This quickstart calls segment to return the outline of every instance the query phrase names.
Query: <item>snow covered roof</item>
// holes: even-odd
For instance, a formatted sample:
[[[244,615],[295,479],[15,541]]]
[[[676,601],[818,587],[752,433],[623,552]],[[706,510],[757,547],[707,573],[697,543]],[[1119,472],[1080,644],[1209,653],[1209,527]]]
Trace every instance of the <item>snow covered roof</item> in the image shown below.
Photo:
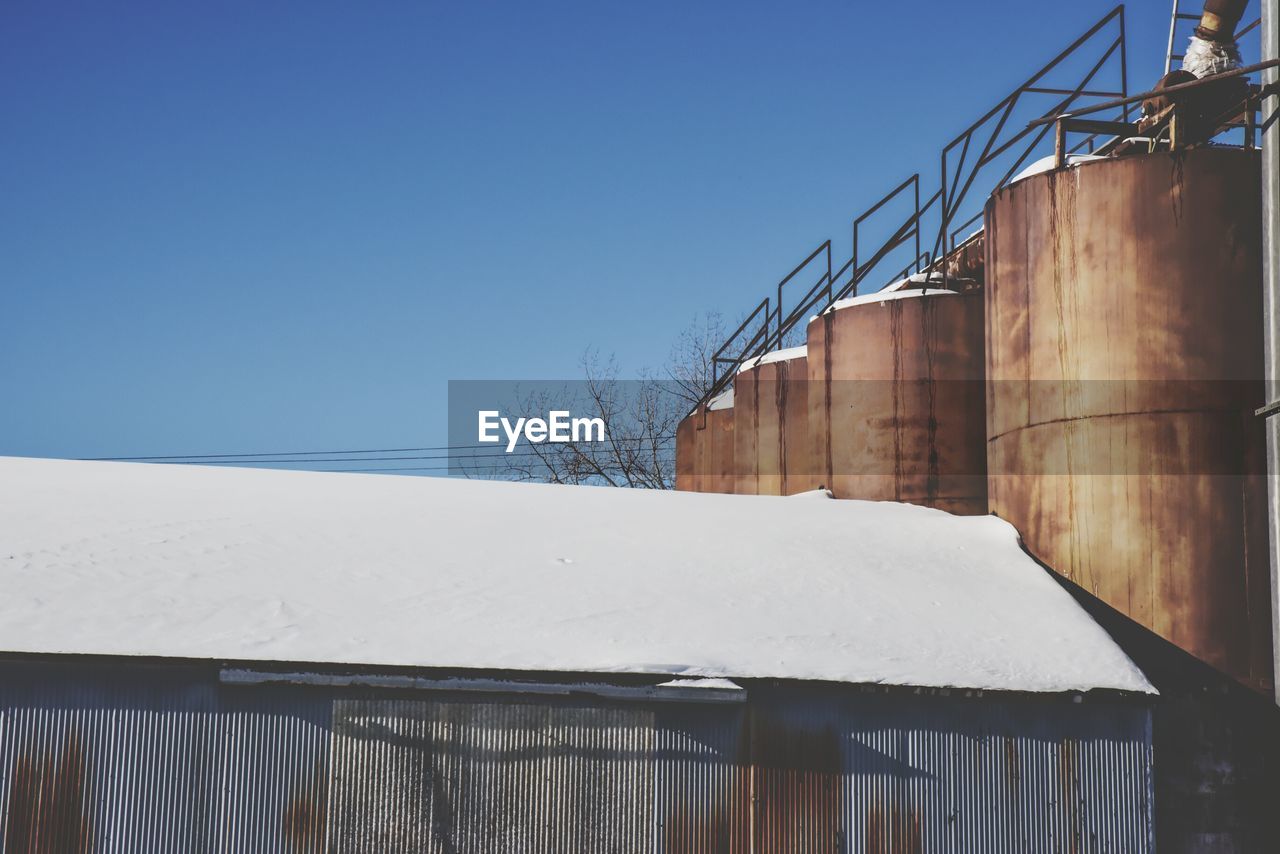
[[[0,458],[0,650],[537,671],[654,673],[689,678],[769,677],[1020,691],[1153,690],[1138,669],[1073,599],[1019,549],[1014,529],[994,517],[963,518],[912,505],[830,500],[822,492],[788,498],[697,494],[372,475]]]

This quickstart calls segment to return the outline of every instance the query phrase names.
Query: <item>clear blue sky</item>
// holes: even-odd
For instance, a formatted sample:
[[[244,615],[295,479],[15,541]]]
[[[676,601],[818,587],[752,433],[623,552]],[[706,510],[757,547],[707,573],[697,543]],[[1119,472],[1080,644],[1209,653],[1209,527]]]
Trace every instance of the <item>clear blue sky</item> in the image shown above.
[[[116,3],[57,4],[6,0],[0,17],[0,454],[68,457],[443,444],[447,379],[573,378],[585,346],[616,354],[625,371],[662,363],[678,330],[699,310],[740,314],[823,237],[844,238],[854,213],[914,170],[935,174],[939,147],[1108,9],[1112,2],[796,2]],[[1161,72],[1169,4],[1150,0],[1129,6],[1131,88],[1145,89]]]

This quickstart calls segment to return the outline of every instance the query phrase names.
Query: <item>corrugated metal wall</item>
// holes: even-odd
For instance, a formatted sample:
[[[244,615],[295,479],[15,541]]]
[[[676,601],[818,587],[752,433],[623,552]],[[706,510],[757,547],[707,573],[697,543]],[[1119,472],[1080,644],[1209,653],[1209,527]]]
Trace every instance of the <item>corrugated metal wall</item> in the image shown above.
[[[644,851],[651,846],[652,820],[654,712],[638,708],[532,705],[525,703],[432,702],[416,700],[340,700],[334,703],[333,780],[330,803],[333,848],[346,852],[420,851],[447,854],[458,851]]]
[[[486,697],[303,687],[219,685],[216,669],[0,665],[0,816],[4,852],[316,852],[494,852],[498,851],[629,852],[1144,852],[1152,848],[1149,711],[1125,702],[1000,697],[966,698],[900,692],[751,686],[747,704],[689,705],[503,695]]]

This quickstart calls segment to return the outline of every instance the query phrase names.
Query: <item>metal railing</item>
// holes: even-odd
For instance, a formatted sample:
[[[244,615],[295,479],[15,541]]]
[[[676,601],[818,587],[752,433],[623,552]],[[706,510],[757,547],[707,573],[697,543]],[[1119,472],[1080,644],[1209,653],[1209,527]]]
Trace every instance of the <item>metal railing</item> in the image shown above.
[[[915,173],[859,215],[853,222],[851,265],[854,272],[849,283],[834,294],[831,303],[856,293],[858,285],[870,276],[886,258],[908,241],[914,241],[913,263],[903,270],[902,277],[908,275],[914,266],[914,272],[920,272],[922,259],[926,268],[931,260],[928,252],[922,252],[921,233],[921,222],[924,217],[940,199],[940,193],[936,193],[922,206],[920,202],[920,173]],[[911,213],[872,254],[871,259],[863,263],[859,263],[860,226],[908,190],[911,190],[914,205]]]
[[[1031,141],[983,197],[1006,185],[1018,172],[1046,137],[1048,129],[1027,124],[1005,134],[1016,108],[1033,96],[1048,96],[1057,98],[1041,116],[1052,116],[1068,109],[1082,97],[1124,98],[1127,94],[1127,58],[1124,8],[1122,4],[1114,9],[942,149],[940,174],[944,227],[940,229],[934,248],[934,257],[944,258],[955,248],[954,237],[947,227],[958,215],[979,174],[1030,136]],[[1099,57],[1075,86],[1069,89],[1044,85],[1045,78],[1068,59],[1078,54],[1099,37],[1111,39]],[[1091,89],[1090,85],[1112,58],[1119,55],[1119,90]],[[966,172],[965,167],[970,148],[984,137],[985,142],[980,153]],[[959,152],[953,171],[947,162],[958,146]],[[968,220],[972,222],[981,216],[980,212]],[[1129,111],[1126,105],[1123,109],[1126,120]],[[994,120],[994,128],[983,132]]]
[[[939,189],[922,203],[920,173],[914,174],[862,211],[853,221],[851,256],[834,270],[831,240],[824,241],[778,283],[772,298],[766,296],[713,354],[711,386],[698,405],[702,406],[726,390],[742,364],[787,344],[789,334],[811,314],[821,314],[841,299],[857,295],[860,286],[906,245],[914,245],[913,260],[898,272],[898,279],[916,273],[941,274],[941,287],[949,287],[945,259],[967,241],[957,239],[982,218],[982,210],[966,216],[963,207],[975,187],[983,189],[982,199],[1009,182],[1044,141],[1051,127],[1039,123],[1071,109],[1083,99],[1127,98],[1127,61],[1124,7],[1121,3],[941,149]],[[863,256],[863,228],[876,215],[886,215],[891,206],[904,204],[910,199],[909,212],[890,224],[889,236]],[[1035,123],[1013,123],[1016,110],[1043,97],[1052,99]],[[816,279],[790,308],[784,308],[789,284],[812,280],[800,276],[806,269],[816,272]],[[1073,60],[1082,61],[1088,69],[1062,83],[1050,79],[1055,71],[1061,72]],[[1010,156],[1013,162],[995,182],[979,182],[980,175]],[[1118,59],[1117,80],[1110,86],[1094,83],[1113,60]],[[922,242],[927,222],[937,224],[933,247],[927,250]],[[1126,121],[1132,99],[1115,102]],[[1080,142],[1079,147],[1094,145],[1092,137]],[[969,153],[981,149],[973,160]]]
[[[1099,150],[1109,150],[1122,140],[1145,137],[1149,145],[1166,144],[1171,149],[1181,148],[1185,143],[1183,128],[1185,99],[1199,89],[1280,66],[1280,60],[1270,60],[1210,76],[1082,108],[1072,112],[1036,119],[1031,126],[1053,127],[1055,131],[1055,169],[1066,165],[1068,154],[1077,149],[1066,147],[1068,133],[1079,133],[1111,136],[1111,142]],[[1255,148],[1256,115],[1261,108],[1261,100],[1270,93],[1267,88],[1250,83],[1243,91],[1243,96],[1215,114],[1201,120],[1198,135],[1191,141],[1205,141],[1233,129],[1244,130],[1244,148]],[[1127,106],[1158,97],[1167,104],[1160,111],[1144,119],[1142,125],[1125,121],[1102,120],[1085,117],[1118,106]]]

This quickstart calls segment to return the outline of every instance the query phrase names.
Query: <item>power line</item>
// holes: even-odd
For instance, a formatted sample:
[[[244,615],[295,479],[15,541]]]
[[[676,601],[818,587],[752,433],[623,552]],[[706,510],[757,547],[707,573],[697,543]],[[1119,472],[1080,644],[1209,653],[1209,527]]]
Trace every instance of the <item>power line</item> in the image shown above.
[[[371,457],[322,458],[318,459],[278,460],[181,460],[172,462],[154,461],[156,464],[225,466],[252,465],[258,466],[275,465],[306,465],[328,463],[350,462],[448,460],[458,463],[479,459],[514,459],[526,457],[545,457],[548,453],[533,451],[514,451],[510,453],[505,452],[481,454]],[[671,449],[660,449],[660,453],[666,454],[671,453]]]
[[[542,456],[546,453],[533,450],[518,450],[510,452],[500,451],[496,453],[472,454],[455,454],[412,456],[367,457],[336,457],[290,460],[260,460],[251,462],[256,465],[280,465],[322,463],[388,461],[411,461],[444,459],[449,460],[463,460],[493,458],[511,458],[527,456]],[[207,461],[183,459],[171,464],[180,465],[236,465],[251,461],[246,460],[211,460]],[[656,445],[667,445],[671,441],[664,439],[654,439]],[[578,443],[574,448],[582,447]],[[604,443],[589,443],[599,445]]]
[[[368,453],[396,453],[443,450],[450,450],[454,448],[464,448],[469,446],[437,446],[435,447],[367,449],[355,449],[320,451],[271,452],[178,455],[118,457],[79,458],[83,461],[124,461],[139,462],[168,460],[242,458],[277,456],[311,456],[318,455]]]
[[[468,445],[452,445],[410,448],[354,449],[321,451],[263,452],[233,454],[229,453],[211,454],[84,458],[78,458],[82,461],[156,462],[168,461],[231,460],[245,460],[269,457],[313,457],[343,454],[406,453],[435,451],[478,450],[494,450],[497,443],[479,443]],[[676,438],[673,434],[654,437],[620,437],[606,442],[619,443],[658,441],[664,442]],[[302,459],[298,460],[263,460],[263,463],[322,462],[327,460]],[[423,459],[450,458],[450,456],[435,457],[389,458],[385,459]],[[379,459],[368,457],[358,457],[355,461]],[[328,461],[347,461],[340,458]],[[588,444],[606,444],[601,441]]]
[[[361,473],[415,471],[444,471],[460,473],[455,466],[440,466],[438,467],[392,467],[370,468],[333,469],[321,473]],[[473,468],[476,473],[490,474],[507,470],[504,466],[490,465]]]
[[[440,467],[399,467],[336,469],[328,470],[320,473],[363,473],[386,472],[435,471],[445,471],[457,473],[466,473],[464,472],[457,472],[455,468],[450,466]],[[479,467],[473,471],[478,474],[488,475],[502,472],[507,470],[504,466],[491,466]]]
[[[477,454],[459,454],[408,456],[366,457],[347,457],[280,460],[240,459],[231,460],[223,459],[195,460],[187,459],[170,461],[154,460],[149,464],[201,466],[292,466],[352,462],[420,461],[429,460],[447,460],[456,463],[487,459],[510,460],[531,457],[546,457],[556,452],[550,450],[544,451],[524,450],[520,451]],[[675,451],[666,441],[655,447],[659,454],[670,454]],[[634,453],[647,456],[648,449],[637,449]],[[607,448],[601,448],[598,452],[607,454],[612,452]]]

